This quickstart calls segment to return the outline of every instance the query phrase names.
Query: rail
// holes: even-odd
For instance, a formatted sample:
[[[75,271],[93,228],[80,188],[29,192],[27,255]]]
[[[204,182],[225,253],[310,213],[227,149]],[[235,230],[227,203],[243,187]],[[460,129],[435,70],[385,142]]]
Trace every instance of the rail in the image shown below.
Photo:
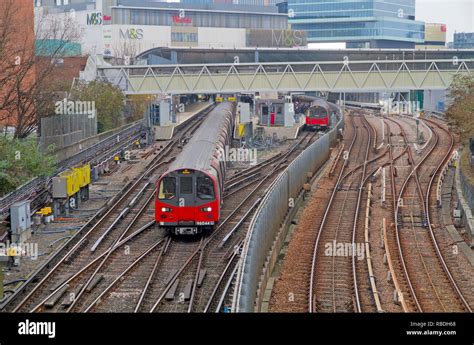
[[[236,280],[236,292],[234,296],[232,310],[238,312],[252,312],[256,301],[262,269],[264,268],[267,256],[271,249],[280,227],[290,210],[289,200],[296,200],[301,193],[309,171],[314,172],[322,166],[329,155],[330,147],[336,142],[338,130],[343,128],[344,123],[342,114],[335,127],[316,141],[299,155],[279,176],[268,190],[252,219],[245,240]]]

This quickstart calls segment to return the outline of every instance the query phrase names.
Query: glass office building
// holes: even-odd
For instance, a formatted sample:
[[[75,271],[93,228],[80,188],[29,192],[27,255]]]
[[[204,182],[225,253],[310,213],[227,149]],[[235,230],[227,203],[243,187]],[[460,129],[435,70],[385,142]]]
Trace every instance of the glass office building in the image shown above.
[[[272,6],[276,5],[277,2],[280,2],[280,0],[180,0],[180,3],[187,4],[223,4],[221,3],[238,5],[257,6]]]
[[[454,41],[453,45],[454,49],[474,49],[474,33],[466,33],[462,32],[460,33],[455,33],[454,36]]]
[[[348,48],[414,48],[415,44],[424,43],[424,23],[415,20],[415,0],[322,0],[288,0],[288,7],[289,21],[293,29],[306,31],[308,35],[308,42],[320,43],[331,42],[346,42]]]

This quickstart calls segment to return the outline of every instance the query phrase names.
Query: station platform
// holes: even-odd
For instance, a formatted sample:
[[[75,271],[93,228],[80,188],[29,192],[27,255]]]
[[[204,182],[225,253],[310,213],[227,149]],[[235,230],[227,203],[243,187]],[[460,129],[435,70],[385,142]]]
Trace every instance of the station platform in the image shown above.
[[[182,124],[186,122],[203,110],[207,108],[213,104],[212,102],[199,102],[191,104],[185,106],[185,112],[177,113],[176,118],[177,122],[172,124],[168,126],[154,126],[154,130],[155,140],[169,140],[173,137],[174,130],[177,126]]]
[[[302,117],[299,123],[295,123],[292,127],[272,126],[268,126],[256,125],[254,127],[255,129],[260,128],[258,127],[263,128],[266,135],[269,135],[272,136],[274,132],[278,138],[281,139],[285,138],[288,139],[292,140],[297,138],[300,131],[304,125],[304,117]]]

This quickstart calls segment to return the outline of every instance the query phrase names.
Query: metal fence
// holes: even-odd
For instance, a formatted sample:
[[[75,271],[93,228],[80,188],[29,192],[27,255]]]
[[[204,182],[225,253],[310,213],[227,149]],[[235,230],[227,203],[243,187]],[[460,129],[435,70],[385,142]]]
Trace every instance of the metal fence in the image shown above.
[[[330,153],[330,147],[336,143],[337,133],[343,126],[343,120],[341,115],[335,127],[320,138],[308,148],[300,154],[276,180],[264,198],[252,219],[242,254],[242,263],[239,269],[236,286],[237,292],[234,308],[236,312],[253,312],[261,275],[269,253],[281,227],[289,211],[289,198],[297,199],[300,194],[307,179],[307,172],[314,172],[321,167],[328,158]]]
[[[46,150],[50,145],[54,145],[57,150],[68,146],[90,137],[97,135],[97,117],[86,114],[72,114],[70,115],[57,115],[41,119],[41,126],[40,145],[43,150]]]

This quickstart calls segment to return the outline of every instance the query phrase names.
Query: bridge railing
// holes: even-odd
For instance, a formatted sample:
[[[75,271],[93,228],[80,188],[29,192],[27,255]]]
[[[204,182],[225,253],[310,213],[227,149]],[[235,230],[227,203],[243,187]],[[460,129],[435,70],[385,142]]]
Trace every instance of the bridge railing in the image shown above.
[[[337,92],[364,91],[430,89],[448,89],[455,74],[470,73],[474,68],[474,59],[440,59],[438,60],[388,60],[366,61],[313,61],[257,63],[154,65],[110,66],[97,66],[98,78],[111,82],[129,94],[160,93],[208,93],[231,92],[288,91],[328,91]]]

